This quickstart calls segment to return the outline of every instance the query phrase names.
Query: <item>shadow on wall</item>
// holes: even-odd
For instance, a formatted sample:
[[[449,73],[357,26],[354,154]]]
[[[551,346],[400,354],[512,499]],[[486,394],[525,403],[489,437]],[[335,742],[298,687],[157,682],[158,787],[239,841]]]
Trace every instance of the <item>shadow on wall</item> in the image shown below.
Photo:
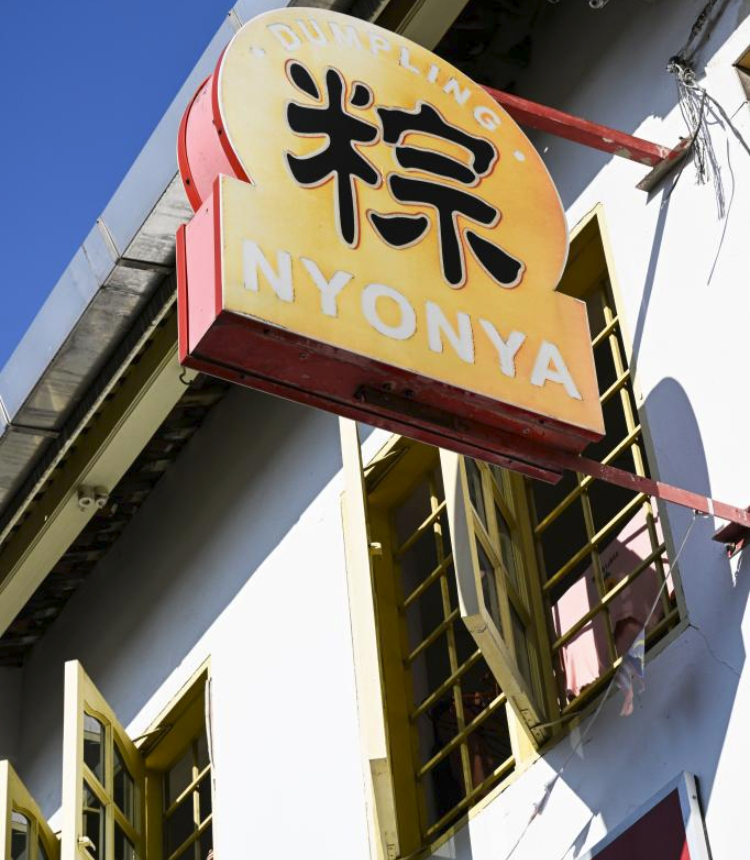
[[[703,811],[708,814],[730,724],[737,733],[738,716],[734,714],[740,678],[746,659],[741,626],[750,593],[750,563],[742,557],[734,576],[723,547],[710,539],[715,527],[713,518],[696,518],[678,566],[689,615],[689,626],[646,666],[646,688],[629,718],[619,717],[623,695],[617,690],[604,708],[579,754],[570,759],[571,743],[578,743],[582,733],[574,731],[544,756],[545,765],[555,770],[568,763],[541,816],[525,831],[533,807],[519,807],[515,789],[508,792],[508,807],[503,809],[503,795],[484,811],[473,826],[461,828],[439,856],[468,860],[486,860],[491,828],[507,828],[507,846],[524,833],[510,860],[536,860],[541,849],[549,860],[577,859],[606,833],[623,823],[638,808],[684,770],[696,775]],[[710,496],[711,485],[699,426],[686,392],[676,380],[667,377],[653,390],[641,413],[652,434],[661,479]],[[670,554],[673,559],[692,521],[691,511],[669,504]],[[540,786],[553,774],[542,765],[536,776]],[[679,860],[658,855],[639,855],[638,860]],[[493,852],[494,860],[507,860],[507,849]],[[534,800],[541,800],[542,790],[539,786]]]
[[[64,660],[79,658],[125,725],[135,717],[237,595],[342,466],[336,417],[260,393],[236,389],[213,411],[86,584],[71,601],[44,639],[35,647],[25,669],[21,758],[24,774],[46,812],[57,810],[60,793],[43,795],[60,764]]]
[[[746,559],[741,559],[735,575],[723,547],[710,539],[716,527],[713,518],[697,517],[678,564],[690,626],[646,667],[646,689],[630,718],[618,717],[622,695],[617,691],[588,738],[582,757],[575,757],[563,773],[563,780],[592,813],[566,856],[577,857],[583,849],[592,820],[597,816],[607,831],[619,825],[625,817],[685,769],[697,777],[701,803],[706,814],[710,811],[711,798],[737,696],[739,682],[746,658],[741,627],[750,591],[750,568]],[[649,428],[660,479],[711,497],[711,485],[699,426],[687,395],[677,380],[666,378],[655,387],[640,413]],[[682,544],[693,517],[688,509],[666,504],[672,540],[671,557]],[[571,742],[566,740],[547,759],[554,768],[568,757]],[[663,857],[642,857],[638,860],[671,860]]]
[[[651,117],[664,118],[679,108],[675,81],[666,69],[669,59],[686,47],[692,26],[705,4],[705,0],[664,0],[657,4],[612,1],[602,11],[594,12],[586,2],[546,6],[534,40],[534,60],[527,74],[519,80],[518,93],[526,97],[630,134],[636,134],[642,123]],[[597,175],[614,157],[550,135],[529,133],[543,157],[555,181],[566,208],[575,202]],[[722,8],[714,9],[711,27],[704,29],[711,41],[696,39],[693,64],[700,77],[717,46],[721,46],[750,13],[750,0],[723,0]],[[634,164],[628,171],[634,187],[645,175],[647,168]],[[655,142],[672,148],[679,140],[642,132],[637,136],[654,137]],[[678,121],[679,135],[688,135],[687,125]],[[550,74],[549,58],[554,58],[554,74]]]

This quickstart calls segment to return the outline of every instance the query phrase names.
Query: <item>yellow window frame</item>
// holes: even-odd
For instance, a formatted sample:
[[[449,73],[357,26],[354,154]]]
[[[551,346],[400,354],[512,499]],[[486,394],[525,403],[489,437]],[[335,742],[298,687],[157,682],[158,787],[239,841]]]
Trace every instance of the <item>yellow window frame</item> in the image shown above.
[[[114,856],[115,827],[118,827],[131,843],[138,858],[144,858],[145,801],[145,769],[142,757],[122,726],[111,708],[77,660],[65,663],[65,697],[64,702],[62,822],[61,860],[92,860],[89,840],[84,831],[84,780],[101,806],[105,830],[105,850],[102,855],[100,846],[96,846],[97,860],[111,860]],[[104,775],[103,783],[84,761],[85,719],[87,715],[94,718],[102,725],[104,732],[102,747]],[[133,823],[114,801],[114,765],[115,743],[134,783]]]
[[[484,655],[479,645],[461,666],[449,640],[447,644],[452,676],[416,706],[410,703],[409,661],[443,634],[449,635],[449,624],[463,624],[458,610],[446,604],[448,579],[455,581],[452,552],[444,556],[437,545],[438,564],[410,594],[403,595],[395,561],[419,537],[434,531],[438,544],[448,501],[439,499],[436,478],[442,478],[438,450],[399,436],[392,436],[372,460],[363,466],[360,441],[354,421],[341,420],[345,486],[342,504],[361,736],[368,781],[368,806],[372,857],[405,857],[445,838],[443,819],[450,817],[452,831],[476,804],[507,783],[509,777],[536,755],[527,726],[522,727],[504,691],[475,718],[463,714],[460,699],[455,703],[458,733],[439,753],[423,763],[418,757],[419,741],[415,718],[429,707],[437,694],[457,695],[454,688],[466,667]],[[465,747],[470,735],[488,718],[502,713],[506,721],[512,755],[479,785],[474,784],[444,818],[428,825],[420,783],[437,763],[458,752],[464,772],[469,767]],[[438,587],[443,605],[444,621],[417,647],[410,650],[401,612],[429,588]],[[430,512],[414,534],[401,545],[392,530],[390,514],[420,482],[429,482]],[[514,510],[503,497],[500,501],[508,521],[514,522]],[[398,479],[389,480],[392,469],[399,469]]]
[[[205,732],[208,746],[209,764],[200,770],[194,765],[192,779],[171,805],[171,810],[186,796],[197,791],[201,782],[206,779],[210,780],[212,810],[194,830],[189,839],[179,845],[173,853],[181,855],[190,845],[195,844],[214,822],[214,791],[212,743],[210,720],[210,689],[211,683],[210,662],[206,661],[194,674],[149,728],[137,744],[146,768],[146,847],[148,860],[169,860],[164,851],[164,821],[170,811],[164,809],[166,773],[195,743],[201,733]]]
[[[552,607],[550,595],[587,556],[591,556],[593,573],[599,597],[593,606],[560,636],[551,631],[551,658],[558,661],[565,645],[599,614],[605,619],[608,666],[593,682],[560,708],[561,715],[567,719],[584,712],[605,688],[622,662],[615,649],[609,614],[613,602],[653,564],[662,581],[666,576],[665,565],[674,546],[667,519],[658,516],[658,509],[652,498],[638,493],[606,523],[597,525],[589,496],[595,479],[576,473],[574,488],[544,517],[534,515],[533,536],[540,562],[543,557],[541,538],[546,529],[574,503],[581,503],[587,540],[584,545],[560,567],[551,572],[542,586],[545,617],[551,619]],[[644,401],[631,372],[631,340],[622,311],[623,304],[617,283],[602,205],[598,204],[577,225],[571,237],[571,252],[558,291],[582,300],[599,297],[603,322],[600,330],[591,332],[593,349],[608,350],[616,379],[599,395],[604,408],[611,401],[620,401],[626,433],[623,438],[616,440],[599,459],[605,465],[615,462],[622,454],[631,454],[636,474],[658,478],[647,426],[639,416],[638,405]],[[600,548],[610,536],[630,522],[642,510],[652,550],[625,578],[613,585],[607,581],[599,558]],[[647,633],[646,642],[649,655],[656,639],[660,647],[672,640],[663,634],[678,635],[687,623],[687,612],[678,571],[669,569],[674,591],[674,606],[670,606],[664,591],[660,595],[664,618]],[[524,478],[528,490],[530,511],[534,510],[531,482]],[[564,701],[566,692],[561,689],[558,697]],[[566,730],[558,726],[558,734]]]
[[[29,848],[27,860],[39,860],[39,847],[41,843],[49,860],[58,860],[60,855],[60,844],[35,801],[7,759],[0,762],[0,857],[4,860],[11,860],[12,817],[13,813],[19,813],[25,817],[29,823]]]

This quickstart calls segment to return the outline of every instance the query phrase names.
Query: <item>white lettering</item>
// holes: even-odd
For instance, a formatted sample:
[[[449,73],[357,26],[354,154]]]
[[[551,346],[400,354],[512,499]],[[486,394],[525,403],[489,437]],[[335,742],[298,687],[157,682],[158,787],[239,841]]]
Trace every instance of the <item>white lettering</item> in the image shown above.
[[[459,357],[466,363],[474,363],[474,353],[473,332],[469,315],[462,312],[457,312],[458,331],[454,330],[440,307],[431,301],[426,301],[426,316],[429,348],[434,352],[443,353],[443,333],[445,335]]]
[[[370,325],[377,331],[385,336],[398,340],[407,340],[416,332],[416,315],[414,309],[404,295],[386,285],[374,283],[369,283],[362,291],[361,302],[364,315]],[[377,301],[381,298],[387,298],[394,302],[399,308],[401,319],[399,324],[395,326],[390,325],[383,321],[377,310]]]
[[[402,47],[399,53],[399,64],[406,69],[416,74],[420,74],[420,69],[410,64],[410,53],[408,48]]]
[[[570,397],[581,400],[582,398],[556,345],[544,340],[540,346],[531,377],[531,383],[536,386],[542,387],[546,381],[550,381],[562,384]]]
[[[490,321],[480,318],[480,323],[490,341],[498,352],[501,372],[505,375],[512,378],[516,377],[515,357],[526,339],[526,334],[513,330],[505,341]]]
[[[453,95],[457,104],[464,105],[470,96],[470,92],[469,88],[461,89],[456,78],[450,78],[443,88],[443,92]]]
[[[282,251],[277,252],[277,259],[278,275],[274,270],[259,247],[257,243],[246,239],[243,243],[243,275],[245,288],[255,292],[259,292],[259,269],[265,277],[280,300],[287,302],[294,302],[294,291],[292,275],[292,259],[289,253]]]
[[[327,40],[320,26],[317,21],[311,19],[306,22],[299,18],[296,23],[307,40],[313,43],[321,45],[327,44]],[[316,35],[312,35],[308,29],[308,23],[315,31]]]
[[[289,25],[281,23],[274,23],[267,25],[268,29],[285,49],[291,51],[295,50],[301,46],[301,41],[294,31]]]
[[[475,108],[473,116],[479,125],[488,130],[493,131],[500,125],[500,118],[495,112],[488,108],[483,106],[479,106]]]
[[[371,53],[376,56],[381,52],[391,51],[391,44],[384,36],[374,33],[369,33],[368,35]]]
[[[435,83],[438,77],[440,69],[436,64],[430,64],[427,76],[427,80],[431,83]]]
[[[335,39],[340,44],[352,48],[363,49],[359,39],[359,35],[353,26],[349,25],[342,29],[336,22],[329,22],[330,29]]]
[[[321,309],[324,314],[334,318],[338,316],[337,298],[340,293],[353,277],[350,273],[340,270],[336,271],[330,281],[324,276],[316,263],[308,258],[302,257],[300,259],[315,285],[321,293]]]

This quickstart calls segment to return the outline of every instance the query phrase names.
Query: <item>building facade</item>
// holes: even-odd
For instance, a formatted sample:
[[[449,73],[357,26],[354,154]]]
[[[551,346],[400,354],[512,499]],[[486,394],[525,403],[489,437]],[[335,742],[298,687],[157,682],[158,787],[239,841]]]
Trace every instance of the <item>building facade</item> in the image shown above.
[[[0,375],[4,412],[0,451],[0,760],[0,851],[13,860],[162,860],[259,857],[416,858],[712,857],[721,860],[744,856],[743,816],[750,692],[746,674],[748,572],[743,556],[712,540],[718,520],[571,472],[554,486],[300,405],[183,370],[177,360],[174,231],[192,215],[176,168],[175,143],[181,113],[238,28],[277,3],[241,0],[228,17]],[[689,157],[649,192],[636,188],[650,168],[540,132],[529,131],[559,190],[571,232],[571,250],[559,290],[586,303],[607,433],[586,456],[737,505],[750,503],[750,469],[742,452],[750,418],[739,376],[747,351],[747,241],[750,204],[750,4],[744,0],[635,0],[536,2],[529,0],[362,0],[314,4],[353,15],[363,34],[373,22],[426,46],[479,82],[670,147],[695,132]],[[645,676],[628,715],[616,674],[643,629],[646,643]],[[681,804],[672,819],[664,803],[674,789]]]

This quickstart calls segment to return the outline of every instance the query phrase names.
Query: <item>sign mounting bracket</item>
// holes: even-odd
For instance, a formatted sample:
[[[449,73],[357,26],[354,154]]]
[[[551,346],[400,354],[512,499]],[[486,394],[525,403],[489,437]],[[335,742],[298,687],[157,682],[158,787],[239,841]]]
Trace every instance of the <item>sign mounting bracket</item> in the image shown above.
[[[648,166],[652,169],[636,187],[640,190],[649,192],[669,173],[683,161],[692,149],[694,137],[684,138],[672,149],[578,117],[574,115],[486,86],[485,91],[497,101],[517,123],[523,126],[545,132],[576,143]]]

